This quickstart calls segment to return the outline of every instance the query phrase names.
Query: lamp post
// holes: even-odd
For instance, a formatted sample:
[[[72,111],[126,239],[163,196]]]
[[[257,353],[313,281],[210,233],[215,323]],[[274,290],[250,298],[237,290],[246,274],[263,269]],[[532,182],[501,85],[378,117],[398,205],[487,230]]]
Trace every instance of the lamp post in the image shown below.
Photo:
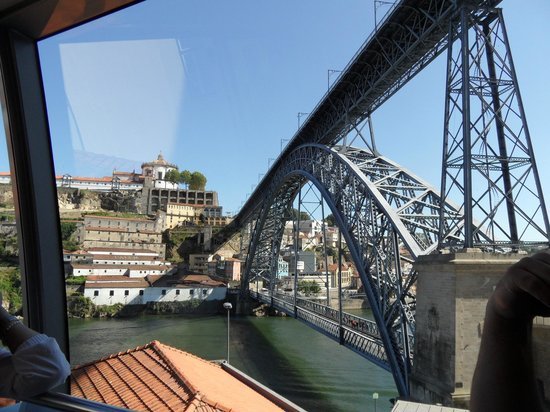
[[[298,130],[300,129],[301,123],[301,117],[305,116],[310,114],[311,113],[300,112],[299,111],[297,115],[298,121]]]
[[[289,139],[281,139],[280,144],[280,150],[281,154],[283,150],[283,145],[285,142],[289,142],[291,140]]]
[[[227,356],[226,360],[229,365],[230,337],[230,312],[232,308],[232,304],[230,302],[226,302],[222,305],[227,311]]]
[[[330,79],[333,74],[340,73],[343,71],[341,70],[328,69],[327,74],[327,91],[331,90],[330,89]]]
[[[374,392],[372,396],[372,397],[374,401],[374,412],[378,411],[377,410],[377,399],[379,398],[379,394],[376,392]]]

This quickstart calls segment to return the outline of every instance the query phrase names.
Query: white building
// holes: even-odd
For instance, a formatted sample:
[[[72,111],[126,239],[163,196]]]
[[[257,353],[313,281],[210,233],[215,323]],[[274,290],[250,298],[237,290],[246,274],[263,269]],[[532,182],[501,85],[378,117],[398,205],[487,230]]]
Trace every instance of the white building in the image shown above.
[[[88,177],[72,176],[68,174],[61,176],[56,176],[56,186],[61,187],[90,190],[95,191],[102,191],[106,192],[114,190],[140,190],[143,186],[142,181],[135,181],[122,179],[114,175],[110,177],[109,176],[101,177]]]
[[[69,174],[60,175],[56,176],[56,186],[61,187],[99,191],[110,191],[114,190],[131,191],[142,190],[146,179],[151,183],[151,187],[165,189],[177,189],[179,185],[165,180],[166,174],[169,170],[178,169],[175,165],[168,163],[160,153],[156,160],[148,162],[142,164],[142,174],[134,172],[114,171],[111,176],[97,177],[89,177],[73,176]],[[0,184],[11,184],[11,176],[9,172],[0,172]]]
[[[157,257],[145,256],[114,255],[106,254],[88,254],[92,259],[92,264],[97,265],[118,265],[131,266],[136,265],[146,266],[162,265],[166,262]]]
[[[10,184],[11,182],[11,173],[9,172],[0,172],[0,184]]]
[[[175,268],[171,264],[161,258],[158,253],[149,250],[131,249],[101,248],[96,247],[88,250],[84,255],[89,257],[89,261],[72,261],[72,272],[73,276],[118,276],[139,277],[144,277],[148,275],[161,275],[168,274]]]
[[[144,277],[148,275],[163,275],[168,273],[173,267],[169,265],[134,265],[130,266],[106,264],[93,264],[91,265],[73,264],[73,276],[119,276],[140,277]]]
[[[176,280],[172,277],[160,276],[148,276],[147,278],[150,283],[150,287],[145,291],[146,301],[166,302],[187,301],[193,299],[204,300],[208,301],[225,299],[227,288],[224,282],[216,281],[206,275],[200,275],[196,274],[183,277]]]
[[[205,275],[169,276],[157,276],[153,275],[145,278],[132,278],[125,276],[90,276],[86,279],[84,296],[90,298],[95,305],[134,304],[145,304],[149,302],[180,302],[193,300],[206,301],[220,301],[225,299],[227,287],[223,282],[216,281]]]
[[[156,188],[165,189],[178,189],[178,184],[174,183],[164,180],[168,171],[177,169],[176,165],[168,163],[163,157],[162,154],[159,154],[156,160],[144,163],[141,166],[142,170],[142,174],[145,179],[151,179],[153,183],[152,187]]]
[[[145,249],[125,248],[117,248],[97,247],[87,248],[87,252],[92,255],[113,255],[126,256],[149,257],[154,257],[158,258],[160,256],[159,253],[154,251]]]
[[[119,303],[126,304],[145,304],[146,302],[143,297],[145,289],[150,286],[145,278],[131,278],[124,276],[89,276],[86,280],[84,292],[84,296],[90,298],[95,305],[113,305]]]
[[[64,263],[69,264],[75,264],[79,263],[83,264],[88,263],[92,263],[93,255],[85,251],[79,250],[73,252],[65,250],[63,252],[63,259]]]

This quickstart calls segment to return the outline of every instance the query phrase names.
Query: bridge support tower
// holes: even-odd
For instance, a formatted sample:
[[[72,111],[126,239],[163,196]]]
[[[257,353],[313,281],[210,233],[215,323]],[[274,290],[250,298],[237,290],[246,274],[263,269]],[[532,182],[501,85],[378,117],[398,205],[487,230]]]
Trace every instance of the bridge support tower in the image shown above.
[[[518,254],[498,254],[482,252],[478,249],[465,249],[460,252],[421,256],[414,265],[418,272],[417,295],[416,334],[413,368],[411,379],[411,398],[432,404],[439,403],[451,406],[468,408],[472,378],[478,355],[482,329],[487,301],[496,284],[509,266],[525,255]],[[550,322],[546,321],[547,325],[543,325],[543,319],[535,321],[534,338],[537,364],[542,366],[538,372],[541,389],[545,387],[548,399],[550,390],[549,374],[543,366],[550,364]]]

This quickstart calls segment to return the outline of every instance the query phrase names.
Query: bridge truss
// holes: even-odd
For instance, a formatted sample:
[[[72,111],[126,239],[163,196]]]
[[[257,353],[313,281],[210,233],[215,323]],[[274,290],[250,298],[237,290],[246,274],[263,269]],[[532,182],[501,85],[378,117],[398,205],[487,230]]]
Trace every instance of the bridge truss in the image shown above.
[[[358,271],[377,325],[376,331],[356,331],[348,325],[340,326],[339,333],[335,333],[334,316],[322,325],[311,316],[307,320],[305,314],[327,312],[330,308],[315,311],[294,299],[292,313],[326,331],[328,335],[362,354],[393,373],[401,393],[408,391],[408,375],[411,364],[415,325],[414,318],[416,274],[410,264],[418,256],[432,252],[438,245],[440,198],[436,191],[420,179],[388,159],[365,150],[343,146],[328,147],[316,144],[301,145],[289,155],[277,172],[265,197],[263,205],[255,219],[242,288],[261,278],[273,297],[278,282],[277,267],[285,223],[291,219],[291,206],[301,187],[307,182],[312,182],[322,195],[335,219]],[[288,312],[288,297],[278,296],[279,308]],[[372,345],[357,346],[358,335],[364,336]],[[459,213],[455,206],[446,203],[445,208]],[[448,236],[460,236],[459,231]]]

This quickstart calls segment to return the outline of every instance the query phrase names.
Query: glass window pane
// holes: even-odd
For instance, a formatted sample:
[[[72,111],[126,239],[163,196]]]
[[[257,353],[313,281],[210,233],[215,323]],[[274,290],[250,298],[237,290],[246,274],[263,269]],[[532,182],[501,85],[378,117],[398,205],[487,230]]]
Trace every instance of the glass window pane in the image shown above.
[[[327,69],[333,69],[332,83],[370,31],[364,21],[368,6],[357,0],[343,9],[339,3],[317,2],[313,19],[310,6],[277,2],[215,2],[215,14],[211,2],[161,1],[152,0],[39,42],[40,53],[52,140],[70,314],[71,360],[75,366],[157,340],[209,359],[225,359],[227,334],[225,316],[204,317],[200,328],[180,317],[144,315],[138,317],[106,319],[119,314],[126,316],[132,310],[148,312],[177,300],[178,308],[203,309],[226,296],[200,282],[167,282],[163,276],[184,276],[186,267],[193,276],[208,276],[212,268],[227,277],[227,270],[211,261],[209,243],[214,233],[228,223],[296,130],[297,124],[305,121],[304,112],[310,111],[327,90]],[[238,321],[234,325],[243,332],[243,348],[248,336],[262,347],[266,345],[260,333],[249,335]],[[253,364],[244,352],[232,354],[235,364],[244,367]],[[265,373],[258,364],[246,372],[259,379]]]

